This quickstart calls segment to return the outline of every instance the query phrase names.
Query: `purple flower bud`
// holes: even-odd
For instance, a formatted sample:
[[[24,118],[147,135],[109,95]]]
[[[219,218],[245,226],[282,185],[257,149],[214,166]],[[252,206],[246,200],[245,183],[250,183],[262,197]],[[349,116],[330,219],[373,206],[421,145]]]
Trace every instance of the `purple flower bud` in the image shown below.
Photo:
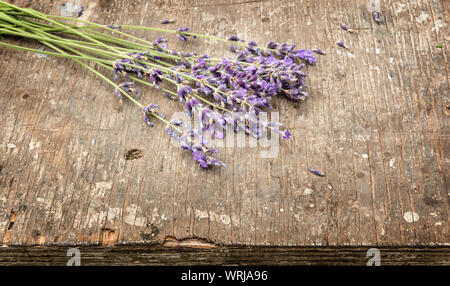
[[[81,5],[80,7],[76,12],[77,17],[81,17],[83,13],[84,9],[83,5],[82,7]]]
[[[337,44],[337,45],[343,48],[347,48],[344,43],[345,42],[339,41],[335,43]]]
[[[229,40],[232,41],[240,41],[240,38],[235,34],[234,34],[230,36]]]
[[[153,43],[154,45],[158,45],[162,43],[167,42],[167,39],[164,39],[164,38],[160,36],[160,37],[157,38]]]
[[[341,26],[343,30],[348,31],[349,27],[346,25],[344,24]]]
[[[323,177],[324,175],[323,173],[317,170],[312,168],[313,167],[308,167],[308,170],[314,174],[318,176],[319,176]]]
[[[161,21],[161,24],[166,24],[175,23],[175,21],[173,20],[165,19]]]
[[[142,109],[144,112],[149,113],[149,112],[151,113],[155,113],[157,109],[161,108],[158,106],[160,105],[155,104],[151,103],[153,104],[150,104]]]
[[[311,65],[315,63],[316,61],[316,57],[315,59],[314,55],[313,51],[312,51],[308,49],[307,50],[301,49],[302,50],[297,50],[295,53],[299,58],[303,60],[307,63]]]
[[[314,52],[321,55],[325,55],[327,54],[320,49],[316,49],[312,51]]]
[[[115,91],[115,95],[120,99],[121,99],[122,101],[123,97],[120,92],[120,91],[116,89]]]
[[[203,159],[203,155],[202,155],[201,151],[194,151],[193,154],[193,158],[195,161],[199,161]]]
[[[290,131],[286,129],[284,133],[284,134],[283,138],[287,140],[291,137],[292,134],[289,132]]]
[[[267,46],[269,49],[276,49],[279,45],[273,41],[270,41]]]
[[[178,96],[182,99],[185,100],[187,95],[188,94],[192,92],[192,88],[188,86],[183,86],[179,88],[177,92]]]
[[[183,41],[187,41],[187,38],[183,35],[179,34],[177,35],[179,40]]]
[[[236,53],[238,52],[235,46],[231,45],[230,44],[229,48],[231,52]]]
[[[159,105],[155,104],[150,104],[147,106],[142,108],[142,110],[144,113],[144,121],[151,127],[155,126],[154,125],[151,121],[150,122],[149,115],[153,115],[154,117],[156,115],[161,117],[164,118],[164,116],[160,114],[158,114],[157,110],[160,108]]]
[[[107,25],[108,28],[113,29],[120,29],[121,27],[121,25],[113,26],[115,25]]]
[[[127,88],[133,86],[134,86],[134,82],[124,82],[118,85],[121,87],[123,87]]]
[[[176,126],[181,126],[183,125],[183,121],[181,120],[175,119],[171,121],[171,125],[172,124]]]

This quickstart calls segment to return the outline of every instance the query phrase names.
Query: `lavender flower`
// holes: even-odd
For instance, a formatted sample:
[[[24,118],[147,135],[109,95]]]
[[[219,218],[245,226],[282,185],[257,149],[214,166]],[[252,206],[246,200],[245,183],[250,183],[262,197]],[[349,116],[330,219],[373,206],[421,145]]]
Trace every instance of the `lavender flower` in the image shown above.
[[[171,121],[171,125],[172,124],[176,126],[181,126],[185,123],[181,120],[175,119]]]
[[[165,129],[169,135],[180,143],[181,143],[181,149],[191,153],[193,160],[197,162],[200,168],[207,169],[213,166],[224,167],[228,166],[224,162],[210,155],[219,152],[215,149],[208,147],[208,141],[202,136],[202,132],[203,131],[189,128],[180,134],[180,130],[175,130],[169,126]]]
[[[156,104],[149,104],[149,105],[141,109],[144,113],[144,121],[151,127],[152,127],[155,125],[150,121],[149,116],[150,115],[161,115],[157,112],[160,107]]]
[[[289,130],[286,129],[284,133],[283,139],[284,138],[286,140],[288,140],[291,136],[292,135],[289,131]]]
[[[231,52],[236,53],[238,52],[237,48],[235,46],[231,45],[230,44],[229,48]]]
[[[192,92],[192,88],[188,86],[180,86],[178,89],[177,93],[180,98],[182,101],[186,101],[186,96]]]
[[[163,75],[162,71],[159,69],[152,69],[149,74],[149,78],[152,83],[153,81],[153,85],[155,86],[159,86],[159,85],[162,81]]]
[[[113,29],[120,29],[121,27],[121,25],[113,26],[115,25],[107,25],[108,28]]]
[[[343,43],[345,42],[339,41],[335,43],[337,44],[337,45],[343,48],[347,48],[345,44]]]
[[[189,28],[187,27],[182,27],[184,28],[179,28],[177,34],[177,35],[179,39],[179,40],[183,41],[187,41],[189,36],[193,38],[197,38],[195,36],[187,35],[182,32],[188,32],[189,30]]]
[[[161,24],[166,24],[175,23],[175,21],[173,20],[165,19],[161,21]]]
[[[116,88],[115,94],[121,102],[124,95],[134,103],[141,107],[140,103],[133,99],[129,93],[139,92],[133,79],[139,77],[148,85],[163,91],[170,98],[179,98],[186,113],[201,120],[198,130],[183,126],[182,120],[165,121],[163,114],[159,113],[159,106],[152,103],[142,108],[146,125],[153,126],[152,119],[159,119],[165,124],[167,133],[181,143],[181,149],[189,152],[195,162],[202,168],[208,168],[212,166],[227,166],[212,155],[218,152],[210,146],[204,136],[210,135],[214,138],[224,138],[224,130],[231,129],[236,132],[244,132],[259,139],[265,131],[275,132],[287,140],[292,136],[291,132],[283,127],[280,122],[268,122],[261,119],[260,112],[272,109],[271,103],[274,97],[282,96],[292,101],[303,100],[309,96],[305,68],[307,64],[312,65],[316,63],[316,54],[325,54],[322,50],[298,49],[294,44],[270,42],[265,46],[258,46],[255,41],[245,42],[233,33],[228,39],[231,51],[237,53],[236,58],[230,59],[211,58],[207,55],[200,56],[187,52],[182,52],[168,49],[167,40],[161,37],[155,40],[146,51],[139,51],[145,45],[129,42],[131,45],[113,45],[114,41],[98,36],[98,40],[106,45],[114,46],[119,50],[118,57],[112,64],[115,80],[126,78],[119,83],[113,84]],[[182,41],[197,37],[186,26],[176,30],[177,37]],[[164,80],[168,84],[173,84],[177,89],[176,93],[162,88]],[[120,29],[122,25],[106,25],[110,29]],[[59,29],[54,35],[58,37],[67,32]],[[11,13],[19,22],[23,14]],[[160,24],[167,24],[175,22],[165,19]],[[317,175],[323,174],[311,168],[309,169]],[[343,30],[349,31],[348,26],[342,25]],[[89,49],[86,49],[86,53],[93,56]],[[82,6],[79,11],[79,17],[83,11]],[[76,35],[70,35],[69,42]],[[122,53],[128,55],[120,59]],[[342,41],[340,47],[346,47]],[[85,49],[80,46],[80,52]],[[86,33],[81,29],[79,33]],[[8,9],[4,12],[9,15]],[[227,42],[226,38],[221,40]]]
[[[154,46],[157,46],[163,43],[166,43],[167,41],[168,40],[162,37],[160,35],[153,43]]]
[[[241,39],[235,34],[234,34],[230,36],[229,40],[232,41],[241,41]]]
[[[308,167],[308,170],[314,174],[318,176],[319,176],[323,177],[324,175],[323,173],[317,170],[312,168],[313,167]]]
[[[317,49],[313,50],[313,52],[318,54],[321,55],[326,55],[326,53],[320,49]]]
[[[137,94],[139,93],[139,89],[135,89],[134,87],[135,83],[133,82],[124,82],[120,84],[119,83],[119,88],[120,87],[124,90],[128,92],[135,92]]]
[[[123,97],[119,90],[117,89],[116,88],[115,93],[116,97],[118,98],[121,103],[123,101]]]
[[[344,24],[340,26],[342,27],[342,29],[348,32],[353,33],[353,30],[349,28],[350,27],[345,24]]]
[[[313,51],[312,51],[308,49],[307,50],[301,49],[302,50],[298,50],[296,53],[300,59],[304,60],[306,62],[311,65],[315,63],[316,61],[316,57],[315,59],[314,55]]]
[[[275,41],[270,41],[267,46],[269,49],[275,49],[280,45],[274,42]]]
[[[76,12],[77,17],[81,17],[83,13],[84,9],[83,5],[82,7],[81,5],[80,7]]]

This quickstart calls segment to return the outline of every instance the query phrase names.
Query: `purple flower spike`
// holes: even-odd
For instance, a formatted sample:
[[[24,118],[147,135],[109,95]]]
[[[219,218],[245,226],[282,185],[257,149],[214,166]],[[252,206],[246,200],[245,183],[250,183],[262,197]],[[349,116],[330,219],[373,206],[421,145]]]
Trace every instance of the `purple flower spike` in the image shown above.
[[[314,174],[318,176],[319,176],[323,177],[324,175],[323,173],[317,170],[312,168],[313,167],[308,167],[308,170]]]

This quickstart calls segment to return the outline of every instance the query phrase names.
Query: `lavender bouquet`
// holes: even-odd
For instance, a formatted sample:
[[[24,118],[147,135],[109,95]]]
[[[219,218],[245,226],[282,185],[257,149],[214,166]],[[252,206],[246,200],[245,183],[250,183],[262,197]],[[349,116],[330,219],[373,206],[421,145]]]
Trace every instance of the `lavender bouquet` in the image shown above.
[[[259,115],[264,110],[272,109],[271,101],[274,96],[283,96],[294,102],[306,98],[308,94],[305,82],[307,74],[302,71],[306,64],[315,64],[314,51],[304,49],[296,50],[295,45],[281,44],[271,41],[265,47],[259,46],[253,41],[248,42],[233,34],[227,39],[190,32],[188,27],[172,30],[159,28],[123,25],[102,25],[69,17],[49,15],[30,9],[18,7],[0,0],[0,36],[13,36],[35,40],[48,47],[51,51],[29,48],[0,41],[0,46],[71,59],[97,75],[113,87],[115,96],[121,103],[126,100],[136,105],[142,111],[144,120],[151,127],[155,120],[165,125],[167,134],[179,142],[182,149],[188,152],[201,168],[208,168],[212,166],[227,166],[214,156],[217,150],[209,146],[205,134],[220,139],[224,138],[225,130],[231,129],[235,132],[244,132],[259,139],[267,131],[275,132],[287,140],[291,135],[288,129],[282,129],[282,123],[262,120]],[[198,38],[212,39],[229,45],[231,51],[237,54],[235,59],[217,58],[169,49],[165,38],[159,37],[152,42],[131,35],[123,31],[134,29],[149,30],[163,33],[176,34],[179,40],[186,41]],[[179,100],[185,112],[198,118],[200,122],[200,128],[192,128],[180,120],[167,120],[156,103],[145,105],[139,102],[136,95],[139,93],[138,84],[146,85],[157,89],[170,98]],[[104,74],[108,69],[112,75],[113,80]],[[168,20],[160,22],[164,25]]]

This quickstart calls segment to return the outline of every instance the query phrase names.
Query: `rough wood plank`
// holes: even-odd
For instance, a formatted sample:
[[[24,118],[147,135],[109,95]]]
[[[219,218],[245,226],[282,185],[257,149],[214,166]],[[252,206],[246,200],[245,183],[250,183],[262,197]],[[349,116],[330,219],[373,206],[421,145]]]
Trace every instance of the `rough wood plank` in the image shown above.
[[[99,22],[158,26],[161,19],[177,19],[174,27],[189,26],[193,30],[225,37],[233,33],[263,43],[272,40],[297,43],[298,47],[321,48],[327,52],[314,67],[308,67],[311,98],[295,105],[281,99],[273,103],[282,121],[293,131],[293,140],[281,143],[278,158],[260,158],[262,148],[222,148],[222,158],[231,166],[224,170],[202,171],[184,154],[171,145],[161,125],[149,130],[143,123],[140,112],[130,104],[118,105],[108,86],[69,61],[33,55],[2,48],[0,52],[2,93],[0,97],[0,238],[6,245],[61,244],[81,243],[110,245],[137,242],[163,242],[168,237],[201,237],[217,244],[276,245],[409,245],[448,245],[450,241],[448,224],[449,204],[449,81],[448,62],[449,28],[448,23],[450,2],[437,0],[399,1],[383,1],[384,24],[376,24],[366,9],[366,1],[287,0],[275,1],[208,1],[204,0],[176,1],[83,1],[86,19]],[[178,49],[200,51],[219,56],[230,55],[226,46],[203,40],[180,43],[171,35],[169,44]],[[153,90],[144,88],[143,102],[159,103],[168,117],[180,109],[179,105]],[[33,1],[17,0],[17,4],[57,14],[64,1]],[[124,154],[131,149],[139,149],[144,156],[135,160],[127,160]],[[322,179],[306,170],[310,166],[322,170],[327,175]],[[138,30],[132,34],[152,40],[156,34]],[[344,23],[350,25],[356,33],[347,33],[339,27]],[[419,214],[419,221],[408,222],[408,212]],[[349,50],[338,48],[335,41],[344,40]],[[17,145],[15,149],[5,147],[10,143]],[[444,48],[436,48],[436,43],[442,43]]]
[[[196,266],[220,265],[227,266],[339,266],[343,265],[366,266],[368,261],[372,256],[367,256],[368,248],[356,247],[266,247],[244,246],[230,246],[209,248],[206,243],[190,243],[189,246],[129,245],[124,245],[112,247],[84,246],[75,247],[80,251],[80,266]],[[66,255],[71,246],[54,246],[18,247],[0,248],[0,266],[65,266],[70,258]],[[450,266],[450,253],[449,248],[416,248],[399,247],[395,248],[384,247],[380,249],[380,265],[385,266]]]

